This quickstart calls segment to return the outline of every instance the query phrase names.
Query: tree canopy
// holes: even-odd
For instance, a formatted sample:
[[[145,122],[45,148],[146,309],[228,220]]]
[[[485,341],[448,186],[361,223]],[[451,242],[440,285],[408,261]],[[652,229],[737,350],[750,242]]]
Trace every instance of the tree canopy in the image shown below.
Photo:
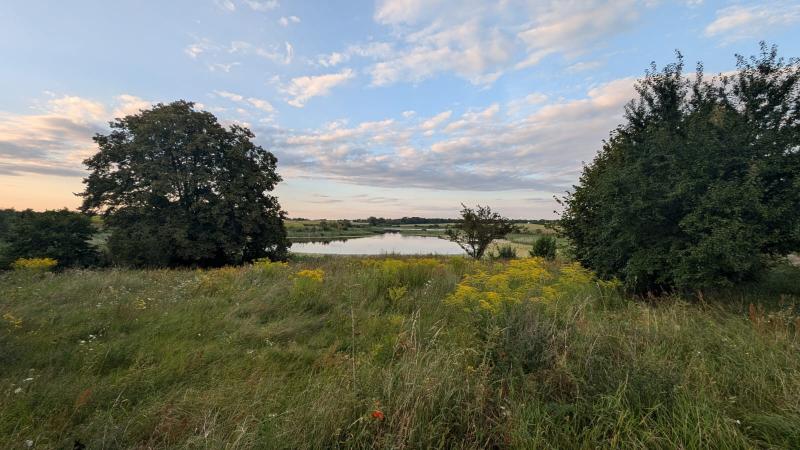
[[[462,204],[461,217],[453,226],[446,231],[447,238],[456,243],[470,256],[476,259],[482,258],[486,250],[493,240],[502,238],[516,229],[515,225],[508,219],[493,211],[487,206],[478,206],[474,210]]]
[[[1,215],[3,224],[0,228],[0,241],[5,242],[0,252],[0,269],[8,268],[11,263],[20,258],[51,258],[57,260],[59,267],[88,266],[99,262],[99,255],[90,242],[96,231],[88,216],[64,209],[36,212],[29,209],[23,211],[3,210]]]
[[[737,72],[706,79],[700,64],[694,77],[684,76],[682,58],[658,71],[654,64],[637,86],[638,98],[626,105],[625,122],[615,130],[591,164],[585,166],[578,185],[561,200],[565,208],[559,225],[573,245],[576,258],[602,275],[620,277],[630,289],[638,292],[674,289],[705,289],[756,277],[772,257],[800,249],[800,64],[797,59],[785,60],[777,56],[777,49],[763,44],[761,54],[748,58],[737,55]]]
[[[250,130],[237,125],[225,129],[211,113],[196,110],[191,102],[178,101],[168,104],[159,104],[148,110],[113,121],[109,135],[97,134],[94,138],[100,151],[84,162],[91,172],[85,182],[82,210],[101,213],[110,234],[108,246],[113,261],[137,266],[215,266],[240,263],[262,257],[282,260],[286,255],[288,245],[283,221],[285,217],[276,197],[268,194],[282,180],[276,171],[277,160],[273,154],[252,142],[254,136]]]

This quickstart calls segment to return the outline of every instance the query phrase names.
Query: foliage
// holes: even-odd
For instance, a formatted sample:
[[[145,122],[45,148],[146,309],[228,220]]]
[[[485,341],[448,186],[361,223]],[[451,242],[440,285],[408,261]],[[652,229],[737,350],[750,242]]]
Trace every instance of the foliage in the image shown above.
[[[512,259],[516,258],[516,251],[514,246],[508,244],[504,244],[497,247],[497,253],[494,258],[501,259]]]
[[[800,323],[800,268],[784,267],[771,282],[707,297],[703,303],[660,297],[657,302],[607,301],[583,269],[538,259],[502,263],[464,258],[320,258],[288,263],[288,269],[268,275],[254,264],[210,270],[72,270],[45,277],[29,277],[10,271],[0,275],[0,448],[19,448],[31,439],[34,448],[73,448],[76,438],[88,448],[500,448],[793,448],[800,439]],[[508,290],[515,294],[514,278],[526,279],[536,266],[551,275],[545,285],[561,283],[556,300],[532,300],[520,294],[520,302],[507,302],[496,312],[449,305],[444,301],[464,278],[484,272],[487,282],[473,286],[483,291],[492,275],[508,274]],[[291,295],[297,271],[323,270],[324,280],[313,294],[313,307]],[[395,301],[387,300],[388,286],[406,286],[406,293]]]
[[[443,270],[444,266],[442,262],[435,258],[366,258],[361,260],[361,265],[369,269],[365,275],[369,277],[373,283],[377,283],[383,289],[402,286],[414,288],[422,286]]]
[[[461,217],[446,233],[448,239],[456,243],[471,257],[477,259],[482,258],[486,250],[493,240],[501,238],[516,229],[510,220],[493,211],[490,207],[478,205],[475,210],[462,204]]]
[[[158,104],[154,108],[113,121],[110,134],[94,136],[100,152],[84,162],[92,173],[85,179],[82,210],[101,213],[109,232],[108,248],[114,261],[135,266],[220,266],[251,261],[258,258],[284,259],[288,245],[283,221],[285,216],[276,198],[268,194],[282,178],[276,173],[276,159],[273,154],[251,142],[254,136],[248,129],[235,125],[226,130],[211,113],[195,110],[193,102],[177,101],[169,104]]]
[[[541,257],[550,260],[554,260],[556,256],[556,241],[555,236],[543,235],[534,242],[529,252],[532,257]]]
[[[458,285],[453,293],[445,299],[446,304],[458,306],[472,312],[487,312],[496,314],[506,307],[528,301],[535,302],[551,302],[577,290],[596,286],[602,290],[614,289],[618,282],[597,280],[593,274],[576,263],[556,266],[548,263],[542,258],[527,258],[525,259],[513,260],[508,263],[490,266],[487,270],[479,270],[473,274],[466,276]]]
[[[390,287],[387,292],[389,300],[393,303],[397,303],[403,299],[406,295],[408,291],[407,286],[403,285],[400,286]]]
[[[57,260],[50,258],[21,258],[14,261],[11,265],[12,270],[21,271],[43,272],[51,270],[58,264]]]
[[[297,278],[301,279],[305,279],[320,283],[323,281],[324,275],[324,271],[320,269],[304,269],[296,273]]]
[[[626,107],[626,123],[617,128],[592,163],[585,167],[578,186],[562,200],[565,207],[560,226],[573,245],[576,258],[603,277],[618,276],[629,289],[638,292],[683,289],[717,288],[753,278],[766,267],[772,257],[800,250],[800,120],[800,61],[778,59],[776,49],[762,44],[761,55],[747,59],[738,56],[738,72],[707,81],[700,66],[694,79],[684,76],[682,58],[658,72],[654,66],[637,85],[638,98]]]
[[[89,217],[83,214],[62,209],[39,212],[28,210],[17,212],[7,220],[7,231],[4,238],[6,244],[0,256],[0,268],[8,268],[11,263],[19,259],[34,258],[50,258],[58,261],[60,267],[85,266],[96,264],[99,259],[99,255],[90,242],[95,230]]]
[[[252,262],[253,267],[268,275],[272,275],[280,273],[288,268],[288,263],[283,261],[272,261],[268,258],[260,258]]]

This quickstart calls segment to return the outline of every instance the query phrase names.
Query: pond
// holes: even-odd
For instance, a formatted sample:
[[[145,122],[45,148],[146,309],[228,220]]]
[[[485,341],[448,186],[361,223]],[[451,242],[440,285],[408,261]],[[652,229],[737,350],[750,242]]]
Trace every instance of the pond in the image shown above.
[[[297,241],[293,242],[290,250],[295,253],[322,254],[371,255],[389,254],[389,253],[406,255],[423,254],[432,254],[449,255],[464,254],[463,250],[455,243],[438,237],[405,235],[398,233],[385,233],[380,235],[328,241]]]

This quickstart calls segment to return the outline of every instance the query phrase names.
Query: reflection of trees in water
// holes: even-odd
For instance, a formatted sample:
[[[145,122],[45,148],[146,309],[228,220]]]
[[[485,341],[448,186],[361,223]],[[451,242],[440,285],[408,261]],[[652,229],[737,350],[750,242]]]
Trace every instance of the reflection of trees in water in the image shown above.
[[[344,242],[354,238],[328,237],[313,237],[311,238],[294,238],[290,239],[292,243],[303,244],[307,243],[312,244],[320,244],[327,245],[333,242]]]

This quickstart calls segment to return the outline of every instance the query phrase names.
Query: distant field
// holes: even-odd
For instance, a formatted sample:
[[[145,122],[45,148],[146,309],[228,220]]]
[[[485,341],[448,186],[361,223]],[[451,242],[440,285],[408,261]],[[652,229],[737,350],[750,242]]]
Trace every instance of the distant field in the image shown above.
[[[288,220],[286,224],[287,232],[290,239],[300,242],[310,239],[331,238],[354,238],[389,232],[396,232],[409,235],[428,236],[442,236],[452,223],[426,224],[372,225],[360,222],[349,222],[349,226],[343,228],[335,221],[309,220],[302,221]],[[554,234],[553,230],[542,225],[525,223],[516,225],[520,228],[520,232],[508,234],[505,240],[498,241],[493,244],[493,248],[504,243],[514,245],[519,256],[526,256],[529,248],[537,239],[544,235]],[[566,241],[559,238],[559,244],[562,248],[566,246]]]
[[[629,299],[572,265],[526,259],[513,262],[473,262],[463,258],[301,258],[287,265],[273,264],[211,270],[119,270],[73,271],[42,275],[7,272],[0,276],[0,448],[72,448],[76,440],[88,448],[764,448],[797,448],[800,442],[800,270],[783,265],[761,283],[706,297],[701,304],[674,296],[646,302]]]

